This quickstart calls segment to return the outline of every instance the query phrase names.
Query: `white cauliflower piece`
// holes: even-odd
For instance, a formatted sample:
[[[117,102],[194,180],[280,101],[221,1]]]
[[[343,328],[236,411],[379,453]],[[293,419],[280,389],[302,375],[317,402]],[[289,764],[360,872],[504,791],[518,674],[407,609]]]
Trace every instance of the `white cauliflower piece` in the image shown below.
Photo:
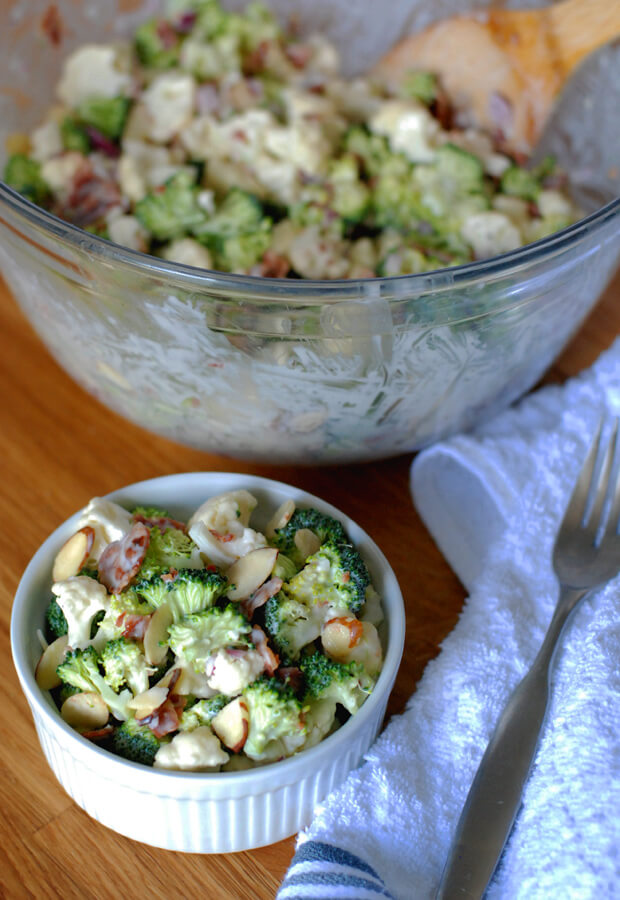
[[[61,136],[59,124],[53,120],[49,120],[38,127],[30,134],[31,154],[32,158],[40,163],[44,162],[62,152],[64,148]]]
[[[207,684],[214,692],[233,697],[239,694],[263,672],[265,663],[260,653],[255,650],[236,651],[232,653],[225,648],[221,648],[210,657],[206,665]]]
[[[68,627],[68,646],[74,649],[83,649],[90,644],[90,635],[92,620],[97,613],[102,610],[107,611],[109,604],[109,598],[106,588],[96,580],[87,576],[72,576],[61,582],[57,582],[52,585],[52,591],[56,597],[58,603],[64,614]]]
[[[87,44],[77,49],[66,59],[57,88],[57,94],[61,101],[72,109],[77,106],[84,100],[93,96],[111,98],[129,93],[132,85],[132,80],[129,68],[129,60],[120,53],[118,48],[112,45],[97,45]]]
[[[180,238],[165,245],[160,252],[161,257],[167,260],[199,268],[209,269],[213,268],[213,264],[211,256],[208,249],[192,238]]]
[[[318,699],[310,702],[304,716],[307,733],[303,746],[305,750],[316,745],[332,730],[336,721],[336,701],[329,699]]]
[[[523,242],[519,228],[505,215],[497,211],[483,211],[471,215],[466,218],[461,227],[461,235],[466,242],[470,244],[477,259],[488,258],[520,247]]]
[[[370,583],[365,590],[365,601],[359,615],[360,620],[369,622],[377,627],[383,621],[384,616],[381,596]]]
[[[257,504],[256,500],[248,491],[240,490],[226,493],[210,498],[195,511],[188,523],[188,532],[201,551],[217,566],[227,566],[254,549],[266,546],[267,542],[265,536],[248,527],[250,515]]]
[[[110,240],[122,246],[142,252],[146,252],[148,246],[147,233],[135,216],[129,215],[118,215],[113,218],[109,218],[107,222],[109,236]]]
[[[119,540],[132,529],[132,517],[128,511],[112,501],[102,498],[96,497],[91,499],[80,515],[76,528],[78,530],[89,525],[94,531],[94,539],[89,561],[97,562],[103,550],[109,543]]]
[[[437,120],[423,105],[403,100],[391,100],[384,103],[372,117],[369,123],[370,131],[386,137],[393,152],[401,152],[411,161],[417,163],[430,163],[435,159],[437,146],[442,142],[443,132]]]
[[[187,664],[184,660],[177,656],[175,662],[175,667],[181,671],[175,686],[175,693],[182,695],[187,695],[191,694],[202,699],[207,699],[215,695],[215,691],[208,685],[206,673],[202,672],[197,672],[191,664]]]
[[[170,742],[162,745],[157,752],[154,761],[155,768],[202,772],[218,771],[220,767],[228,761],[229,756],[222,748],[220,742],[209,726],[204,725],[187,732],[181,732],[174,736]]]
[[[557,216],[560,217],[572,218],[574,211],[569,199],[558,190],[548,189],[540,190],[536,201],[540,212],[544,218]]]
[[[84,156],[78,152],[71,151],[59,155],[45,161],[41,167],[41,175],[54,194],[61,196],[70,192],[72,188],[76,174],[84,164],[85,160]]]
[[[144,92],[142,101],[149,118],[147,136],[155,142],[166,143],[178,134],[190,121],[194,112],[196,92],[196,83],[192,76],[184,73],[167,72],[155,78]]]

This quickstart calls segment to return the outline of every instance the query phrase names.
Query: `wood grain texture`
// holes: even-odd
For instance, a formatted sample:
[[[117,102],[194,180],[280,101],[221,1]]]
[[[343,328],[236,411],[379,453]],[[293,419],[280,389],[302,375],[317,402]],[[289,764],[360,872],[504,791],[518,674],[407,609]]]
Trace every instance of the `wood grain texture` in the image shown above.
[[[415,513],[408,492],[409,455],[381,463],[316,469],[248,464],[185,448],[126,423],[78,388],[49,356],[0,281],[0,468],[0,634],[3,651],[0,759],[2,808],[0,840],[4,852],[0,873],[1,898],[137,898],[207,897],[211,900],[267,900],[273,898],[294,850],[294,838],[251,852],[229,855],[183,855],[150,848],[119,836],[90,819],[60,788],[43,759],[29,711],[10,660],[9,625],[12,599],[22,571],[41,541],[62,521],[94,496],[141,479],[182,471],[201,470],[239,471],[278,478],[320,495],[359,522],[385,551],[401,583],[407,606],[407,632],[404,658],[387,712],[400,712],[427,664],[456,621],[465,598],[463,590]],[[591,364],[620,331],[620,276],[615,280],[570,346],[545,377],[545,381],[561,381]]]

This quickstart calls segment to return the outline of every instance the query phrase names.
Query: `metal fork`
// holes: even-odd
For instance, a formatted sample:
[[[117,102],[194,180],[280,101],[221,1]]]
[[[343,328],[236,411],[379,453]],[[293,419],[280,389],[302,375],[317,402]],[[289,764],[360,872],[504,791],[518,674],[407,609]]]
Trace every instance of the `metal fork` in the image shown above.
[[[599,427],[579,476],[555,541],[553,553],[553,566],[559,582],[559,599],[543,642],[530,670],[515,689],[499,719],[474,779],[463,809],[435,900],[451,900],[482,897],[493,874],[519,809],[523,789],[534,759],[548,704],[550,671],[561,634],[571,614],[581,599],[613,578],[620,569],[620,536],[617,532],[620,515],[620,473],[613,478],[618,440],[618,422],[616,418],[606,447],[602,449],[603,422]]]

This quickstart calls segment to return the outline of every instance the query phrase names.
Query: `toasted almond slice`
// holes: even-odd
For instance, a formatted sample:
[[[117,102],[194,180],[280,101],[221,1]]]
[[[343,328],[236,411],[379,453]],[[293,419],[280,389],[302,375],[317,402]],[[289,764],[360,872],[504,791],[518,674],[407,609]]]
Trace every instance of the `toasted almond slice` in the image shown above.
[[[80,732],[91,732],[105,726],[109,718],[109,709],[101,696],[94,692],[84,692],[71,695],[63,703],[60,711],[62,717],[65,722]]]
[[[291,499],[286,499],[278,508],[267,525],[265,531],[265,535],[269,538],[274,538],[276,530],[285,527],[290,520],[295,510],[295,502]]]
[[[244,600],[257,590],[271,574],[277,558],[278,552],[276,548],[263,547],[252,551],[237,560],[228,570],[226,574],[229,582],[233,586],[227,593],[228,598],[235,601]]]
[[[135,710],[135,719],[143,719],[150,715],[167,699],[168,693],[168,688],[163,686],[157,685],[137,695],[130,700],[127,705],[130,709]]]
[[[172,611],[168,605],[163,603],[155,612],[152,616],[145,633],[143,641],[145,658],[149,665],[160,665],[165,658],[168,648],[168,630],[173,621],[173,615]]]
[[[83,568],[87,561],[94,542],[95,532],[91,526],[84,526],[67,540],[58,553],[54,561],[52,575],[54,582],[59,582],[77,574]]]
[[[40,658],[35,670],[35,679],[39,687],[43,690],[51,690],[61,684],[61,680],[58,676],[56,672],[57,667],[63,660],[66,653],[68,642],[68,635],[64,634],[55,640],[45,649]]]
[[[318,551],[321,545],[321,542],[318,536],[310,529],[300,529],[295,533],[294,542],[297,548],[305,559]]]
[[[249,730],[249,711],[246,703],[242,697],[236,697],[221,710],[213,719],[211,723],[212,729],[224,745],[233,752],[238,753],[244,746]]]

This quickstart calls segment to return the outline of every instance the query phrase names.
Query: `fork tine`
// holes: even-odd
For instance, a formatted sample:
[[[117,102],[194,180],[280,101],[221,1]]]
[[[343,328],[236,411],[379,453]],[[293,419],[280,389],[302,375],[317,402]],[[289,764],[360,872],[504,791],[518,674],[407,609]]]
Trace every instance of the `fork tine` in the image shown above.
[[[577,529],[583,524],[596,462],[598,456],[603,426],[603,419],[601,419],[589,451],[583,464],[568,504],[562,525],[571,528]]]
[[[601,526],[606,503],[609,492],[610,479],[615,457],[618,426],[617,418],[615,419],[612,433],[607,443],[595,489],[593,504],[587,520],[586,526],[592,533],[596,534]]]
[[[604,537],[610,537],[617,533],[620,516],[620,472],[616,471],[616,476],[615,481],[608,492],[610,496],[611,504],[607,520]],[[617,417],[614,422],[612,464],[618,455],[618,434],[619,422]]]

